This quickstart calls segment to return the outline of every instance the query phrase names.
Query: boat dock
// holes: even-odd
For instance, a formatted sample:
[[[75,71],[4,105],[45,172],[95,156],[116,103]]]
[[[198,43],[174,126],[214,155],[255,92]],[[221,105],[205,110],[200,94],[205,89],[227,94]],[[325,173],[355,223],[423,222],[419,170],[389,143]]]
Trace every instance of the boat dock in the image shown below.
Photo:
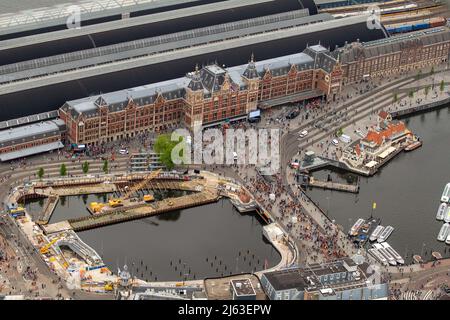
[[[369,240],[371,235],[380,224],[382,219],[376,218],[371,217],[367,219],[360,218],[357,221],[349,232],[349,237],[354,241],[352,242],[358,243],[360,247],[364,246]]]
[[[450,97],[447,97],[447,98],[437,101],[432,102],[427,104],[422,104],[419,106],[409,107],[394,111],[389,112],[391,113],[392,118],[398,119],[404,117],[413,115],[417,113],[421,113],[445,107],[449,102],[450,104]]]
[[[310,177],[309,181],[308,186],[320,188],[329,190],[333,190],[346,192],[353,193],[359,193],[359,185],[346,184],[338,183],[330,181],[324,181],[318,180],[312,177]]]

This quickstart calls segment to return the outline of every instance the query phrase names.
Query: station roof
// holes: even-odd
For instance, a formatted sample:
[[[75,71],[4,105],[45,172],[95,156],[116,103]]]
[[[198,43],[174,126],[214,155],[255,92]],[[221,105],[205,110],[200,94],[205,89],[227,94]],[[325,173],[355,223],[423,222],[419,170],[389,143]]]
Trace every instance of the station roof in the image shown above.
[[[34,113],[57,109],[67,101],[76,100],[90,95],[97,96],[103,92],[110,92],[181,77],[194,70],[195,65],[207,65],[217,61],[222,65],[234,66],[248,63],[250,56],[254,53],[257,61],[269,59],[283,55],[295,54],[310,44],[316,44],[319,38],[323,47],[332,48],[336,45],[344,45],[345,41],[355,41],[358,37],[363,41],[378,39],[385,36],[382,30],[365,30],[366,16],[332,20],[311,24],[306,27],[299,27],[249,36],[244,38],[230,39],[223,42],[212,43],[207,46],[192,47],[136,59],[123,60],[118,63],[109,64],[57,74],[46,77],[32,79],[8,84],[0,86],[0,105],[13,105],[21,107],[6,109],[1,115],[0,120],[14,118],[26,115],[31,109]],[[36,97],[46,97],[46,99],[36,99]]]
[[[120,15],[101,18],[82,22],[82,27],[68,29],[66,18],[60,20],[60,24],[52,27],[46,27],[29,25],[12,27],[5,29],[0,29],[0,40],[6,40],[5,48],[26,47],[43,43],[53,42],[52,48],[47,48],[44,52],[52,52],[47,55],[52,55],[65,52],[65,47],[70,48],[77,46],[79,50],[161,35],[224,23],[297,10],[304,8],[309,9],[310,14],[314,14],[308,6],[303,7],[298,0],[248,0],[244,1],[234,0],[198,0],[166,7],[156,10],[147,10],[131,13],[130,18],[122,19]],[[27,54],[39,54],[34,47],[27,48]],[[23,52],[20,56],[26,55]]]
[[[6,146],[18,144],[51,136],[60,135],[61,131],[65,128],[65,123],[60,119],[55,120],[45,121],[41,122],[18,127],[11,128],[0,131],[0,148],[6,147]]]
[[[0,122],[0,130],[9,128],[19,126],[26,124],[31,123],[48,120],[50,119],[57,118],[58,114],[57,110],[54,111],[46,112],[38,114],[26,116],[21,118],[4,121]]]
[[[51,7],[46,7],[20,11],[15,13],[8,13],[0,15],[0,33],[4,30],[26,30],[30,28],[54,26],[62,23],[66,23],[67,18],[79,10],[82,20],[92,19],[136,11],[167,7],[183,3],[192,3],[199,2],[202,0],[90,0],[86,1],[79,1],[75,3],[70,3],[62,4]]]
[[[0,83],[32,78],[96,65],[159,53],[191,46],[205,45],[212,42],[225,40],[231,38],[238,38],[260,33],[303,25],[314,22],[332,20],[331,16],[327,14],[309,16],[306,9],[257,18],[197,29],[166,35],[86,50],[6,65],[0,67]]]
[[[314,0],[315,4],[318,6],[326,4],[338,3],[343,2],[349,2],[347,3],[351,4],[351,0]],[[376,0],[372,0],[374,1]]]

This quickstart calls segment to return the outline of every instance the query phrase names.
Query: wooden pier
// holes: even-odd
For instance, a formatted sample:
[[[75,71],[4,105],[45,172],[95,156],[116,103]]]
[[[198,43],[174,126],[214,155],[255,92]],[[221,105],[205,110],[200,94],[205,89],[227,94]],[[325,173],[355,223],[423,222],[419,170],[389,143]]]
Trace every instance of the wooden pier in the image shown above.
[[[55,195],[50,195],[52,196],[49,196],[46,202],[46,204],[42,212],[41,218],[37,223],[41,225],[47,225],[59,201],[59,197]]]
[[[123,222],[145,218],[177,210],[181,210],[211,203],[218,201],[221,197],[215,192],[211,192],[205,189],[204,191],[185,196],[174,198],[170,198],[150,204],[143,204],[135,205],[131,208],[127,207],[116,208],[113,212],[102,213],[94,216],[87,216],[62,222],[44,226],[44,231],[48,234],[59,232],[70,229],[76,231],[83,231]]]
[[[346,192],[353,193],[359,193],[359,185],[346,184],[331,182],[333,181],[325,181],[317,180],[312,177],[311,176],[309,181],[308,186],[320,188],[329,190],[333,190]]]

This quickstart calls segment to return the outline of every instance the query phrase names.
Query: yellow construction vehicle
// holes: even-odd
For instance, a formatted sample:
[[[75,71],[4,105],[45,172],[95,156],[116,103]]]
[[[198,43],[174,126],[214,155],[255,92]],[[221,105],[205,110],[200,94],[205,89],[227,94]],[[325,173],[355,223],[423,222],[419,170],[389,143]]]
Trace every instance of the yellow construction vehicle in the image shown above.
[[[90,203],[90,208],[93,213],[97,213],[101,212],[101,211],[104,207],[105,205],[102,203],[101,203],[94,202]]]
[[[153,195],[144,195],[143,199],[145,203],[146,202],[153,202],[155,199]]]
[[[115,199],[111,198],[109,201],[109,206],[113,208],[115,208],[123,206],[123,201],[120,199]]]
[[[112,283],[111,282],[107,282],[104,287],[104,289],[106,292],[110,292],[114,290],[114,287]]]
[[[57,242],[59,238],[56,238],[54,239],[47,244],[40,248],[40,252],[41,254],[45,254],[49,253],[49,248],[50,250],[51,246]]]

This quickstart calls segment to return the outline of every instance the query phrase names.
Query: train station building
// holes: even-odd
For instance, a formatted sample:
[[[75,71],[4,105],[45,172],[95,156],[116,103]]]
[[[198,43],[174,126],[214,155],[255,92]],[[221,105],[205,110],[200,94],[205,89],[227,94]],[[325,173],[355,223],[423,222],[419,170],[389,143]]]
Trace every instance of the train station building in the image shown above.
[[[59,110],[59,116],[68,126],[67,136],[72,143],[95,144],[131,137],[146,131],[164,131],[182,126],[192,129],[205,127],[240,118],[246,118],[249,113],[260,107],[267,107],[319,97],[333,99],[341,91],[341,66],[328,50],[319,44],[306,48],[302,53],[256,62],[252,56],[248,64],[229,68],[223,68],[216,64],[207,65],[192,72],[181,78],[154,84],[68,102]]]

